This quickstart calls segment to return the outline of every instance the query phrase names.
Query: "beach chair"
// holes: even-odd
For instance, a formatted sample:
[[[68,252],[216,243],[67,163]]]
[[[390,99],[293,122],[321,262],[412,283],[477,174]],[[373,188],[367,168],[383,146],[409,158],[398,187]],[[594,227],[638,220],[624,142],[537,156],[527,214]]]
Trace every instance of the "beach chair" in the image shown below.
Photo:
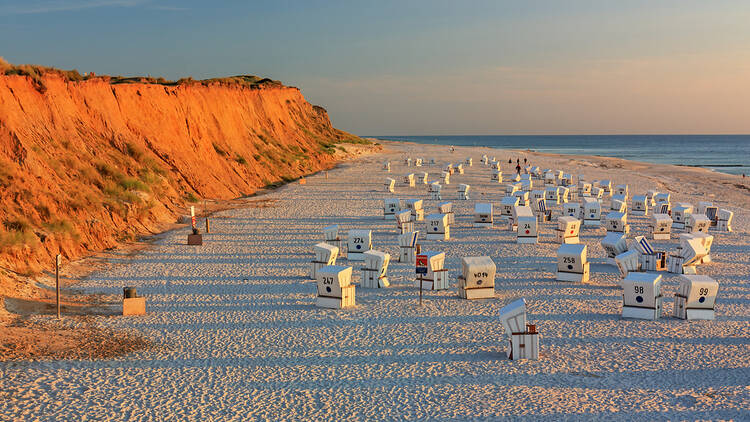
[[[387,172],[391,172],[391,163],[387,161],[383,163],[383,169]]]
[[[609,234],[609,232],[617,232],[625,234],[628,234],[630,230],[630,226],[627,223],[627,214],[622,212],[611,212],[606,215],[605,221],[605,228]]]
[[[415,264],[416,249],[419,231],[411,231],[398,235],[399,251],[399,263],[406,263]]]
[[[555,238],[557,243],[562,244],[579,244],[579,237],[581,222],[578,218],[570,216],[562,216],[557,218],[557,227],[555,230]]]
[[[587,246],[582,244],[562,244],[557,251],[557,267],[556,280],[570,282],[588,282],[590,275],[589,263],[587,261]]]
[[[529,206],[529,197],[530,195],[528,191],[524,191],[520,190],[513,193],[513,196],[517,197],[519,202],[519,206]]]
[[[615,256],[614,259],[620,273],[620,276],[624,278],[631,272],[637,272],[641,270],[639,256],[640,255],[637,250],[629,250]]]
[[[414,231],[414,223],[412,220],[412,215],[410,210],[406,209],[396,213],[396,226],[400,234]]]
[[[599,227],[601,223],[601,205],[597,199],[588,197],[583,198],[583,226]]]
[[[664,213],[654,213],[651,217],[648,228],[650,235],[653,240],[669,240],[671,236],[672,219],[668,214]]]
[[[673,317],[688,320],[715,320],[715,313],[714,309],[718,291],[719,284],[713,279],[704,275],[682,275],[680,278],[680,283],[675,296],[673,311]]]
[[[733,217],[733,212],[729,210],[723,209],[718,210],[717,225],[717,230],[725,232],[732,232],[732,227],[731,225]]]
[[[414,173],[409,173],[403,177],[403,184],[407,187],[415,187],[415,177]]]
[[[409,199],[405,202],[407,207],[411,212],[414,221],[423,221],[424,217],[423,200],[421,199]]]
[[[442,200],[442,196],[441,191],[442,187],[439,182],[436,181],[432,181],[428,186],[428,191],[430,194],[430,199],[435,200]]]
[[[465,165],[468,167],[472,167],[473,163],[473,159],[471,157],[467,157],[465,160]]]
[[[326,266],[317,271],[317,298],[316,305],[319,307],[337,309],[347,308],[355,306],[355,286],[351,284],[352,267],[334,266]]]
[[[418,287],[428,290],[445,290],[449,289],[449,275],[448,270],[444,268],[445,258],[445,252],[436,252],[425,252],[419,255],[427,264],[427,273],[417,278],[416,282]]]
[[[713,206],[712,202],[703,201],[699,201],[696,207],[695,212],[702,215],[706,215],[706,209]]]
[[[656,320],[661,317],[662,303],[661,286],[663,277],[659,274],[630,272],[622,281],[623,295],[622,318],[626,318],[652,320]]]
[[[436,214],[431,214],[426,217],[427,224],[426,240],[450,240],[450,226],[448,222],[448,215],[435,213]]]
[[[618,195],[623,197],[625,201],[627,201],[629,197],[629,186],[626,184],[616,185],[614,192],[615,195]]]
[[[686,233],[707,233],[711,225],[711,220],[703,214],[694,213],[689,215],[686,219],[684,228]]]
[[[545,188],[545,196],[546,204],[547,208],[549,208],[559,205],[560,201],[558,188],[555,186]]]
[[[683,233],[679,235],[680,242],[682,243],[683,239],[698,239],[705,250],[706,254],[696,264],[704,264],[711,263],[712,259],[710,254],[714,238],[713,236],[707,233],[701,232],[695,232],[693,233]]]
[[[632,208],[631,213],[638,216],[644,216],[648,215],[649,206],[649,202],[646,195],[637,195],[633,196],[631,208]]]
[[[496,171],[492,171],[491,174],[491,179],[489,179],[493,182],[502,183],[503,181],[503,172],[498,170]]]
[[[389,287],[390,283],[387,277],[387,271],[390,261],[390,254],[375,250],[371,250],[364,253],[364,260],[365,266],[361,269],[362,273],[361,283],[363,288],[384,288]]]
[[[515,225],[515,229],[512,227],[510,228],[516,230],[516,238],[518,244],[523,244],[538,243],[538,224],[537,219],[534,215],[530,207],[526,206],[514,206],[511,225]]]
[[[639,265],[642,271],[664,271],[666,268],[666,251],[656,251],[644,236],[636,236],[633,242],[633,246],[631,249],[636,250],[639,254]]]
[[[385,220],[392,220],[396,219],[396,213],[401,210],[400,201],[398,198],[385,198],[384,201],[383,214]]]
[[[573,217],[577,219],[581,219],[581,205],[578,203],[568,203],[563,206],[563,214],[564,216]]]
[[[518,206],[519,204],[519,198],[514,196],[506,196],[501,199],[500,212],[501,210],[501,219],[506,222],[512,217],[513,207]]]
[[[551,221],[551,217],[552,211],[547,209],[546,205],[546,201],[543,197],[542,199],[536,199],[536,217],[539,224],[544,222]]]
[[[578,191],[579,197],[587,197],[591,196],[592,185],[589,183],[584,182],[579,180],[578,187]]]
[[[408,158],[408,157],[404,160],[404,164],[407,166],[411,166],[412,164],[412,158]]]
[[[655,203],[656,203],[655,207],[660,211],[658,213],[669,214],[671,210],[671,194],[667,193],[657,193],[654,198]]]
[[[607,254],[608,262],[614,264],[615,264],[614,259],[616,256],[628,250],[627,240],[624,233],[618,232],[608,232],[602,240],[601,244],[603,248]]]
[[[558,196],[560,204],[564,204],[568,203],[569,199],[569,192],[570,192],[569,188],[562,186],[558,186]]]
[[[693,205],[686,203],[680,203],[673,207],[671,211],[671,216],[673,221],[672,228],[684,229],[688,217],[693,211]]]
[[[557,185],[557,178],[555,173],[551,171],[548,171],[544,173],[544,183],[546,187],[556,187]]]
[[[459,173],[457,174],[463,175],[464,173],[464,168],[462,163],[460,163],[455,166],[455,170]]]
[[[682,274],[697,274],[696,267],[708,253],[703,246],[702,240],[691,236],[685,236],[680,238],[680,242],[676,252],[668,255],[667,260],[668,271],[671,273]]]
[[[438,213],[445,214],[448,216],[448,224],[451,225],[455,224],[455,215],[453,211],[452,210],[452,202],[442,202],[438,204]]]
[[[372,249],[372,230],[349,230],[347,241],[347,257],[348,261],[364,261],[364,252]]]
[[[461,260],[462,270],[462,274],[458,279],[458,293],[459,297],[470,300],[477,299],[481,299],[494,298],[494,283],[496,272],[496,265],[489,256],[482,256],[478,257],[463,257]]]
[[[331,265],[335,265],[339,250],[338,247],[330,245],[326,243],[319,243],[313,246],[313,252],[315,257],[310,266],[309,278],[313,280],[317,280],[317,272],[323,267]]]
[[[458,192],[457,190],[459,200],[468,200],[469,198],[469,193],[470,185],[466,184],[460,184],[458,187]]]
[[[390,178],[386,178],[385,183],[385,188],[386,192],[394,193],[395,191],[395,179]]]
[[[506,196],[513,196],[514,193],[521,190],[521,184],[519,183],[510,183],[505,185],[505,192]]]
[[[523,359],[532,360],[538,360],[539,356],[539,340],[540,336],[534,324],[527,324],[526,307],[524,299],[519,299],[500,309],[499,314],[509,345],[507,354],[509,359],[514,360],[519,360]]]
[[[493,211],[491,203],[476,203],[475,206],[473,227],[493,227]]]
[[[332,225],[323,228],[324,243],[337,247],[339,251],[339,257],[345,257],[344,250],[347,244],[344,244],[343,240],[339,235],[339,225]]]
[[[429,173],[425,172],[422,172],[420,175],[420,184],[428,184]]]
[[[421,167],[423,162],[424,161],[420,158],[416,158],[414,162],[415,167]]]
[[[443,182],[443,184],[447,185],[450,184],[450,177],[451,173],[446,171],[443,171],[441,174],[441,178]]]

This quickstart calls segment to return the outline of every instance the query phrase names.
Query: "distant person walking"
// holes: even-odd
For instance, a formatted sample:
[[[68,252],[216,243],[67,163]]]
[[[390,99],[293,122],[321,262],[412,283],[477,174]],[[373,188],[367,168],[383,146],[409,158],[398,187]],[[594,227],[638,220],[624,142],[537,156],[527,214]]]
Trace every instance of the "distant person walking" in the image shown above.
[[[451,146],[450,148],[450,152],[453,153],[454,153],[455,149],[454,146]]]
[[[527,163],[527,159],[528,158],[524,157],[524,165],[528,164]]]
[[[520,163],[517,163],[516,170],[517,174],[520,175],[521,169]]]
[[[511,164],[512,164],[512,158],[509,158],[509,159],[508,163]]]

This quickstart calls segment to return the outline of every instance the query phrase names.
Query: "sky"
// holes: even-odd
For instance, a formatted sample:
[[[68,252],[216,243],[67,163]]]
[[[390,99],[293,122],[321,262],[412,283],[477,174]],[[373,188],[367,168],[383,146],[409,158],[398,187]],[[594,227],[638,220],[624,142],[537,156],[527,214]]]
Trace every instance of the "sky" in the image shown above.
[[[30,63],[102,74],[206,78],[250,73],[299,87],[309,102],[326,107],[335,126],[360,135],[545,134],[690,134],[750,133],[750,0],[661,0],[441,1],[403,0],[353,1],[29,0],[0,0],[0,55],[12,63]]]

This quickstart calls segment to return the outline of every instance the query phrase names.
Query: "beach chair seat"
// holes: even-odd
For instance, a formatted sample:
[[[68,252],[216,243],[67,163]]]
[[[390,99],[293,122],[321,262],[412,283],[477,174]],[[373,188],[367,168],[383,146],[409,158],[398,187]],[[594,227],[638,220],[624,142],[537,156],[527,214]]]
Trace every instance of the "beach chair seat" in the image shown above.
[[[587,261],[587,246],[582,244],[562,244],[557,251],[557,271],[556,278],[558,281],[577,282],[588,282],[590,275],[589,263]]]
[[[353,307],[356,303],[355,296],[355,286],[351,284],[352,267],[336,266],[335,265],[322,267],[317,273],[317,297],[316,304],[318,307],[338,309]]]
[[[662,276],[659,274],[630,272],[622,281],[623,294],[622,311],[622,318],[627,318],[653,320],[660,319],[662,308],[662,297],[661,292]]]

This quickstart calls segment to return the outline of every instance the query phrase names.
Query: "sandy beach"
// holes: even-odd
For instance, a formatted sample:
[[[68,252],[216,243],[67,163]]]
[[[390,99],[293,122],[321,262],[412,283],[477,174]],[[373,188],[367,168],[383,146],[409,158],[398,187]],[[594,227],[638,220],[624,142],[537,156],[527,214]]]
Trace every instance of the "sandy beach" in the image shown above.
[[[0,362],[0,420],[404,420],[495,420],[503,418],[534,420],[641,420],[750,419],[750,223],[750,190],[742,178],[695,168],[645,164],[616,159],[457,147],[453,153],[445,146],[384,142],[385,151],[343,163],[334,170],[306,178],[307,184],[291,183],[257,198],[253,206],[222,211],[214,215],[203,246],[186,246],[187,226],[158,235],[149,248],[111,260],[111,264],[76,285],[89,294],[121,295],[123,286],[133,286],[148,300],[145,317],[95,316],[99,324],[109,329],[140,333],[154,346],[115,359]],[[592,279],[586,284],[555,281],[556,251],[552,222],[543,224],[539,245],[517,245],[514,233],[497,226],[492,229],[472,227],[474,202],[500,203],[505,184],[490,183],[490,169],[479,162],[482,154],[499,157],[505,174],[513,173],[517,156],[533,165],[629,185],[631,196],[652,189],[672,193],[672,202],[710,201],[734,212],[733,233],[714,233],[713,263],[698,267],[698,271],[720,282],[715,321],[685,321],[666,316],[657,321],[622,320],[618,268],[605,263],[606,254],[600,244],[605,229],[582,229],[581,242],[587,245]],[[383,198],[424,199],[426,213],[435,211],[437,202],[429,199],[426,184],[411,188],[397,182],[395,195],[384,191],[384,178],[429,171],[432,181],[446,164],[460,162],[471,156],[475,164],[443,187],[443,200],[452,201],[456,217],[449,242],[419,240],[425,250],[445,251],[452,284],[460,273],[460,257],[490,255],[498,267],[494,299],[471,301],[458,299],[455,289],[426,293],[419,307],[413,265],[392,262],[388,274],[393,286],[386,289],[356,289],[357,307],[340,311],[315,307],[316,283],[307,276],[313,245],[323,240],[322,227],[338,223],[342,229],[372,229],[374,248],[398,256],[395,221],[382,219]],[[498,309],[518,298],[526,298],[530,320],[542,332],[540,361],[509,361]],[[671,312],[678,275],[663,272],[666,314]],[[632,235],[645,234],[648,217],[628,216]],[[406,167],[406,157],[436,158],[437,166]],[[471,184],[470,201],[457,201],[456,188],[461,183]],[[679,242],[675,233],[670,241],[653,241],[661,249],[674,250]],[[358,283],[362,263],[338,262],[354,267],[354,281]],[[83,323],[79,318],[66,318],[64,323],[75,327]],[[392,173],[382,170],[383,161],[392,161]]]

